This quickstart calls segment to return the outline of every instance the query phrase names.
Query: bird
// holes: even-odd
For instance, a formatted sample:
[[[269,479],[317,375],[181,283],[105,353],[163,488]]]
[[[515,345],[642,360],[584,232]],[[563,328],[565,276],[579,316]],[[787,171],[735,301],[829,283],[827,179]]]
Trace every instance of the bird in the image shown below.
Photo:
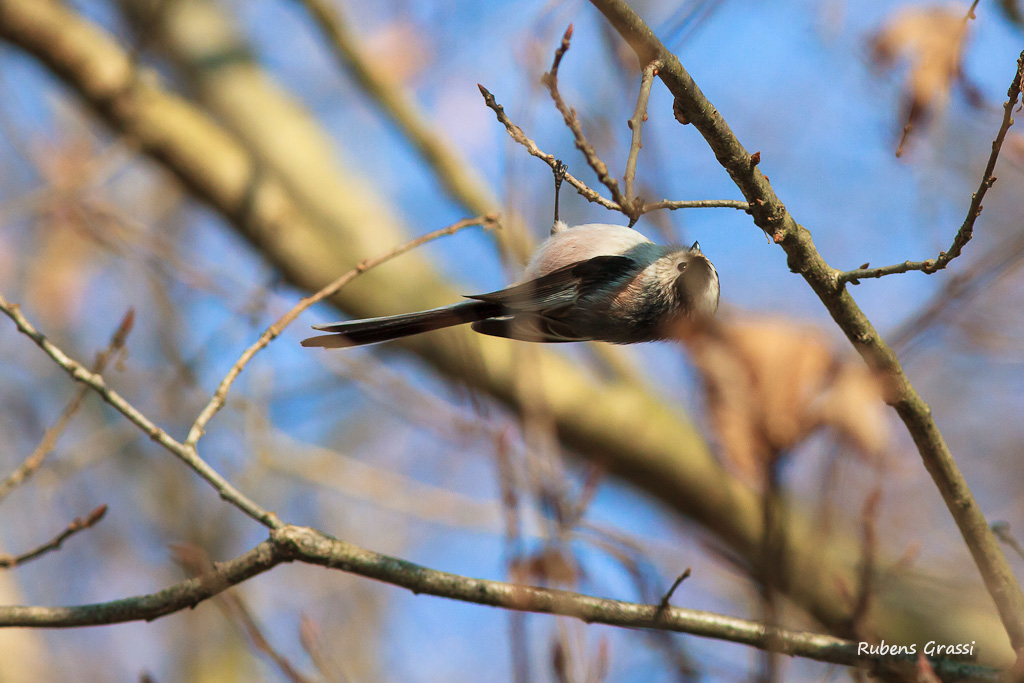
[[[464,301],[424,311],[313,326],[315,330],[328,333],[301,341],[303,347],[337,348],[372,344],[466,323],[477,333],[523,341],[546,343],[596,341],[625,344],[662,340],[672,336],[677,324],[712,317],[718,308],[720,292],[718,273],[696,241],[690,248],[658,245],[628,226],[595,223],[571,227],[556,218],[549,237],[537,248],[518,283],[491,293],[466,296]]]

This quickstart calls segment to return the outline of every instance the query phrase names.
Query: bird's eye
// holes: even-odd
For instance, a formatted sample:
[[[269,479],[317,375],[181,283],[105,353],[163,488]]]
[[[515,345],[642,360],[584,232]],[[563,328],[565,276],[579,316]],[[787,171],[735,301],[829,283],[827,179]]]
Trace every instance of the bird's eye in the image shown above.
[[[684,262],[679,262],[677,265],[677,269],[679,272],[683,272],[686,268],[688,263]]]

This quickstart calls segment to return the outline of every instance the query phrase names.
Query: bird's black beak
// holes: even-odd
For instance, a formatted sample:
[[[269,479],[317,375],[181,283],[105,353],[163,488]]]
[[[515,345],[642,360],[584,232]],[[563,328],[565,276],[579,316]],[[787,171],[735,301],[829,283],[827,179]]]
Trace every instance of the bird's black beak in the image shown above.
[[[702,253],[701,252],[700,246],[698,241],[695,241],[692,246],[691,245],[690,251],[694,251],[698,253]]]

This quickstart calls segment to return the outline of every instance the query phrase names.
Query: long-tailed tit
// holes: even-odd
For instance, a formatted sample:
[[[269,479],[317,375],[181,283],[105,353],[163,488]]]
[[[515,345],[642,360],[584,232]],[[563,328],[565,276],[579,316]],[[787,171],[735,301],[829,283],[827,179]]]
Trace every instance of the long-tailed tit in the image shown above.
[[[518,283],[497,292],[466,297],[470,300],[420,312],[313,326],[316,330],[332,333],[303,340],[302,346],[332,348],[370,344],[470,322],[476,332],[494,336],[536,342],[603,341],[624,344],[665,339],[679,322],[714,315],[719,302],[719,281],[717,271],[695,242],[690,248],[659,246],[629,227],[592,223],[572,228],[557,220],[549,237],[539,246]]]

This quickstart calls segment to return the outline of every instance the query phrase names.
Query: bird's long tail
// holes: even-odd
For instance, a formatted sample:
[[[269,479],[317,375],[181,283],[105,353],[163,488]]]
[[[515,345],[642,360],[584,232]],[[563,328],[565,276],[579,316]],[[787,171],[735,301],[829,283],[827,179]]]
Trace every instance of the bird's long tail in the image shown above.
[[[499,316],[505,312],[505,308],[501,303],[481,301],[465,301],[434,309],[392,316],[365,319],[314,326],[314,329],[332,334],[307,338],[300,343],[305,347],[338,348],[371,344],[395,339],[420,333]]]

